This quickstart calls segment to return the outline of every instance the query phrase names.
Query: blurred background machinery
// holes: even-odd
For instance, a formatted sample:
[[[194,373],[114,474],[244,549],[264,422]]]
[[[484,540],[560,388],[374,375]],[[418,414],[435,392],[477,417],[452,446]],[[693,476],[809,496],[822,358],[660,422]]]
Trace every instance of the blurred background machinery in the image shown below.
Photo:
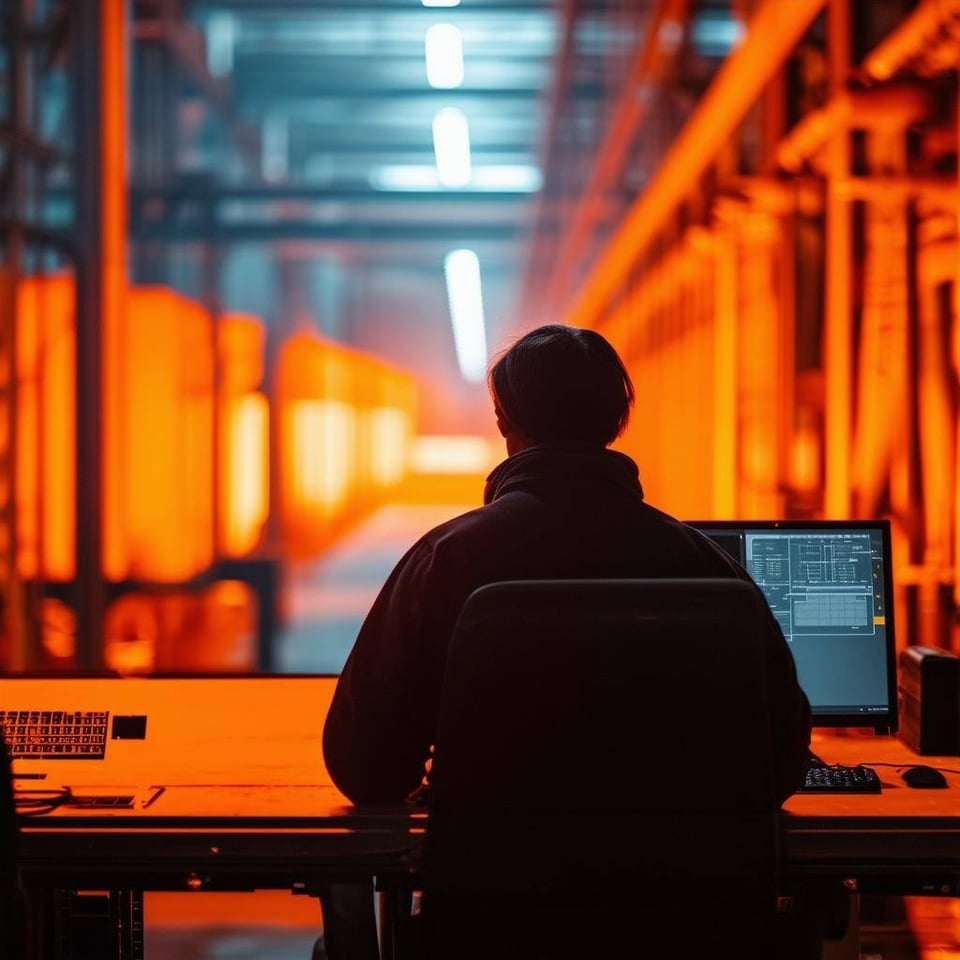
[[[637,411],[621,446],[637,459],[649,500],[683,518],[889,516],[894,524],[900,641],[958,649],[958,370],[958,83],[960,4],[954,0],[357,0],[3,0],[0,45],[0,570],[3,587],[2,663],[7,669],[236,670],[276,667],[276,633],[289,619],[288,585],[386,503],[479,503],[483,476],[499,455],[483,377],[489,357],[518,333],[545,321],[601,329],[623,354],[638,387]]]

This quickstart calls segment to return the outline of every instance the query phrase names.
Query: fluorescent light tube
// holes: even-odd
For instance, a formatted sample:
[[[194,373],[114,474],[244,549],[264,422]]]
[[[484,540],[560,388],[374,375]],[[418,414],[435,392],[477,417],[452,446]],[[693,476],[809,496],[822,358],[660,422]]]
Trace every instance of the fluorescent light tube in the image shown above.
[[[467,248],[452,251],[446,255],[444,265],[450,313],[457,359],[462,375],[470,382],[482,382],[486,376],[487,350],[479,262],[475,253]]]
[[[533,193],[542,187],[542,174],[537,166],[525,164],[509,165],[491,165],[473,166],[469,183],[464,187],[471,191],[485,191]],[[372,169],[368,178],[372,187],[377,190],[418,191],[435,191],[443,188],[436,166],[409,164],[405,165],[381,165]]]
[[[433,122],[433,133],[437,170],[441,184],[445,186],[463,186],[469,183],[471,175],[471,159],[468,121],[463,112],[455,108],[442,108],[436,115]]]
[[[425,36],[425,50],[427,79],[432,88],[447,89],[459,87],[464,80],[464,70],[461,32],[457,27],[450,24],[435,24],[428,29]]]

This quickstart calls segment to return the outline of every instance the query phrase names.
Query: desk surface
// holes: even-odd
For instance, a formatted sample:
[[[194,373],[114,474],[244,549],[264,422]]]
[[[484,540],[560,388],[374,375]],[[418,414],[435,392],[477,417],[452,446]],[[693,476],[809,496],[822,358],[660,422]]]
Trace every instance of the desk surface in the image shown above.
[[[63,709],[110,709],[114,714],[147,713],[147,739],[109,742],[103,761],[16,761],[15,772],[46,773],[46,780],[17,782],[40,790],[67,784],[77,796],[129,792],[137,794],[133,808],[102,810],[62,806],[50,814],[21,820],[21,863],[27,884],[48,885],[54,881],[132,883],[149,889],[295,887],[322,876],[409,872],[419,861],[425,814],[406,806],[354,809],[332,785],[322,763],[319,737],[335,679],[312,677],[121,680],[0,679],[0,709]],[[816,734],[813,749],[829,762],[892,764],[876,767],[884,786],[881,795],[795,795],[784,806],[782,842],[783,863],[789,872],[868,877],[907,877],[913,883],[960,882],[960,773],[947,773],[949,789],[924,790],[907,787],[898,774],[902,768],[919,762],[960,771],[959,757],[918,757],[897,740],[849,730],[845,735]]]

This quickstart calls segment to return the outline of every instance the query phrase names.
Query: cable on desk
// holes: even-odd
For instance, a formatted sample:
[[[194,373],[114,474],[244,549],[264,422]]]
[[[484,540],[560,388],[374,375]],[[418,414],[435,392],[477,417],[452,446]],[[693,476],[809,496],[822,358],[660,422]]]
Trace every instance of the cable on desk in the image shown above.
[[[960,769],[955,769],[944,767],[923,764],[922,758],[916,762],[899,763],[887,762],[875,762],[867,760],[861,761],[859,765],[874,767],[889,767],[897,769],[908,769],[911,767],[920,765],[929,766],[942,773],[960,774]]]
[[[16,813],[25,816],[37,816],[49,813],[61,806],[70,803],[74,798],[69,786],[56,789],[42,790],[17,790],[14,796]]]

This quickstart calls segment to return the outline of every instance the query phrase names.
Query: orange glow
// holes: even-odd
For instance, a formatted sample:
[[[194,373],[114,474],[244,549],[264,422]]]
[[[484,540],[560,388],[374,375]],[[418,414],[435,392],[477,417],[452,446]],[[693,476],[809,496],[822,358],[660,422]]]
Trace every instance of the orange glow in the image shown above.
[[[825,470],[824,509],[827,516],[843,517],[849,514],[851,498],[849,461],[852,433],[852,298],[850,268],[852,248],[851,205],[834,189],[828,188],[826,215],[825,258],[826,290],[823,339],[824,405],[827,412],[824,442]],[[850,67],[850,12],[846,5],[832,1],[828,8],[828,54],[830,91],[834,99],[846,91]],[[850,173],[850,133],[844,128],[832,138],[829,145],[828,176],[834,183],[846,179]]]
[[[213,376],[209,318],[195,305],[163,287],[131,290],[122,297],[128,311],[105,336],[104,471],[104,574],[110,579],[136,576],[152,580],[185,580],[211,562],[212,380]],[[18,380],[17,459],[18,569],[22,577],[69,581],[75,574],[75,283],[70,276],[23,279],[18,288],[17,376]]]
[[[369,505],[378,492],[397,484],[405,477],[416,396],[412,379],[371,355],[335,344],[309,332],[295,335],[283,344],[278,360],[277,393],[280,456],[278,497],[284,542],[298,555],[315,553],[328,543],[333,532]]]
[[[131,289],[126,337],[127,377],[124,386],[124,448],[128,456],[123,488],[128,512],[129,574],[145,579],[171,582],[186,579],[210,564],[212,557],[212,402],[213,370],[210,319],[200,307],[166,288]]]
[[[18,383],[16,476],[18,529],[17,564],[20,575],[25,578],[69,579],[73,577],[75,525],[74,479],[75,471],[75,346],[73,281],[67,276],[22,279],[17,290],[17,328],[16,367]]]
[[[425,474],[476,474],[485,475],[495,466],[500,450],[494,450],[490,442],[479,436],[423,435],[416,438],[411,449],[411,467],[415,472]]]
[[[250,315],[238,313],[224,313],[218,319],[218,335],[217,342],[220,384],[226,391],[240,393],[257,389],[263,377],[263,355],[266,337],[262,321]]]
[[[128,494],[123,484],[128,468],[127,451],[122,438],[129,423],[124,391],[128,383],[127,327],[129,320],[129,307],[126,301],[127,209],[127,30],[128,19],[124,0],[103,0],[100,17],[102,49],[105,53],[101,66],[100,98],[102,230],[101,260],[102,286],[101,346],[102,360],[102,461],[101,484],[102,536],[102,567],[106,578],[118,579],[126,574],[131,561],[127,551],[129,544],[127,525]]]
[[[411,423],[407,411],[396,407],[381,406],[369,411],[369,433],[371,478],[375,484],[382,486],[392,486],[401,481],[407,469],[407,455],[410,438]]]
[[[721,230],[719,234],[716,249],[714,292],[715,297],[713,343],[713,437],[714,449],[712,478],[713,484],[712,515],[718,517],[734,517],[736,509],[736,464],[737,460],[736,387],[737,327],[736,260],[735,242],[729,231]]]
[[[172,670],[205,672],[234,671],[244,672],[252,669],[256,661],[256,627],[258,611],[255,595],[249,585],[236,581],[219,581],[202,590],[193,592],[177,591],[126,594],[113,603],[105,613],[105,665],[123,675],[133,675]]]
[[[783,269],[778,254],[781,249],[778,221],[773,216],[756,209],[742,210],[737,228],[743,261],[739,270],[739,293],[742,315],[738,337],[738,394],[740,459],[739,472],[740,493],[738,511],[742,517],[777,517],[781,515],[779,478],[781,445],[785,432],[781,406],[789,398],[792,385],[786,375],[784,338],[790,328],[789,321],[779,299],[778,279]]]
[[[727,446],[719,453],[710,410],[716,390],[713,345],[717,290],[715,286],[715,247],[701,230],[690,230],[681,243],[639,281],[604,330],[631,369],[637,394],[635,412],[623,436],[614,445],[637,459],[645,489],[651,500],[674,514],[684,516],[713,516],[714,500],[710,479],[714,472],[714,455],[730,456]]]
[[[39,606],[39,614],[41,622],[41,642],[45,652],[56,661],[70,662],[74,658],[76,642],[76,617],[72,608],[58,599],[48,597],[41,599]]]
[[[227,557],[242,557],[253,551],[260,541],[269,510],[269,409],[266,395],[257,391],[263,376],[263,357],[265,334],[262,323],[256,318],[240,314],[224,314],[218,320],[217,342],[219,369],[219,431],[218,474],[219,522],[218,541],[221,552]]]
[[[289,442],[292,455],[291,485],[294,501],[309,511],[318,510],[320,514],[332,512],[342,504],[349,490],[353,465],[356,457],[354,409],[344,402],[335,400],[299,400],[289,405],[285,417],[285,436]]]
[[[790,456],[790,484],[793,490],[808,494],[816,490],[820,484],[821,468],[820,435],[815,423],[807,414],[801,417],[794,432]]]
[[[753,13],[744,42],[728,56],[690,118],[665,155],[654,177],[629,209],[602,258],[581,289],[565,321],[578,326],[595,324],[606,313],[612,296],[621,288],[628,274],[672,216],[678,204],[693,187],[722,148],[771,77],[778,70],[823,6],[826,0],[794,0],[786,4],[779,0],[766,0]]]
[[[223,421],[221,427],[225,445],[223,465],[220,475],[221,497],[221,546],[224,554],[231,557],[241,557],[251,552],[259,542],[268,513],[269,464],[268,435],[269,410],[266,397],[260,393],[249,393],[239,398],[223,400]]]

